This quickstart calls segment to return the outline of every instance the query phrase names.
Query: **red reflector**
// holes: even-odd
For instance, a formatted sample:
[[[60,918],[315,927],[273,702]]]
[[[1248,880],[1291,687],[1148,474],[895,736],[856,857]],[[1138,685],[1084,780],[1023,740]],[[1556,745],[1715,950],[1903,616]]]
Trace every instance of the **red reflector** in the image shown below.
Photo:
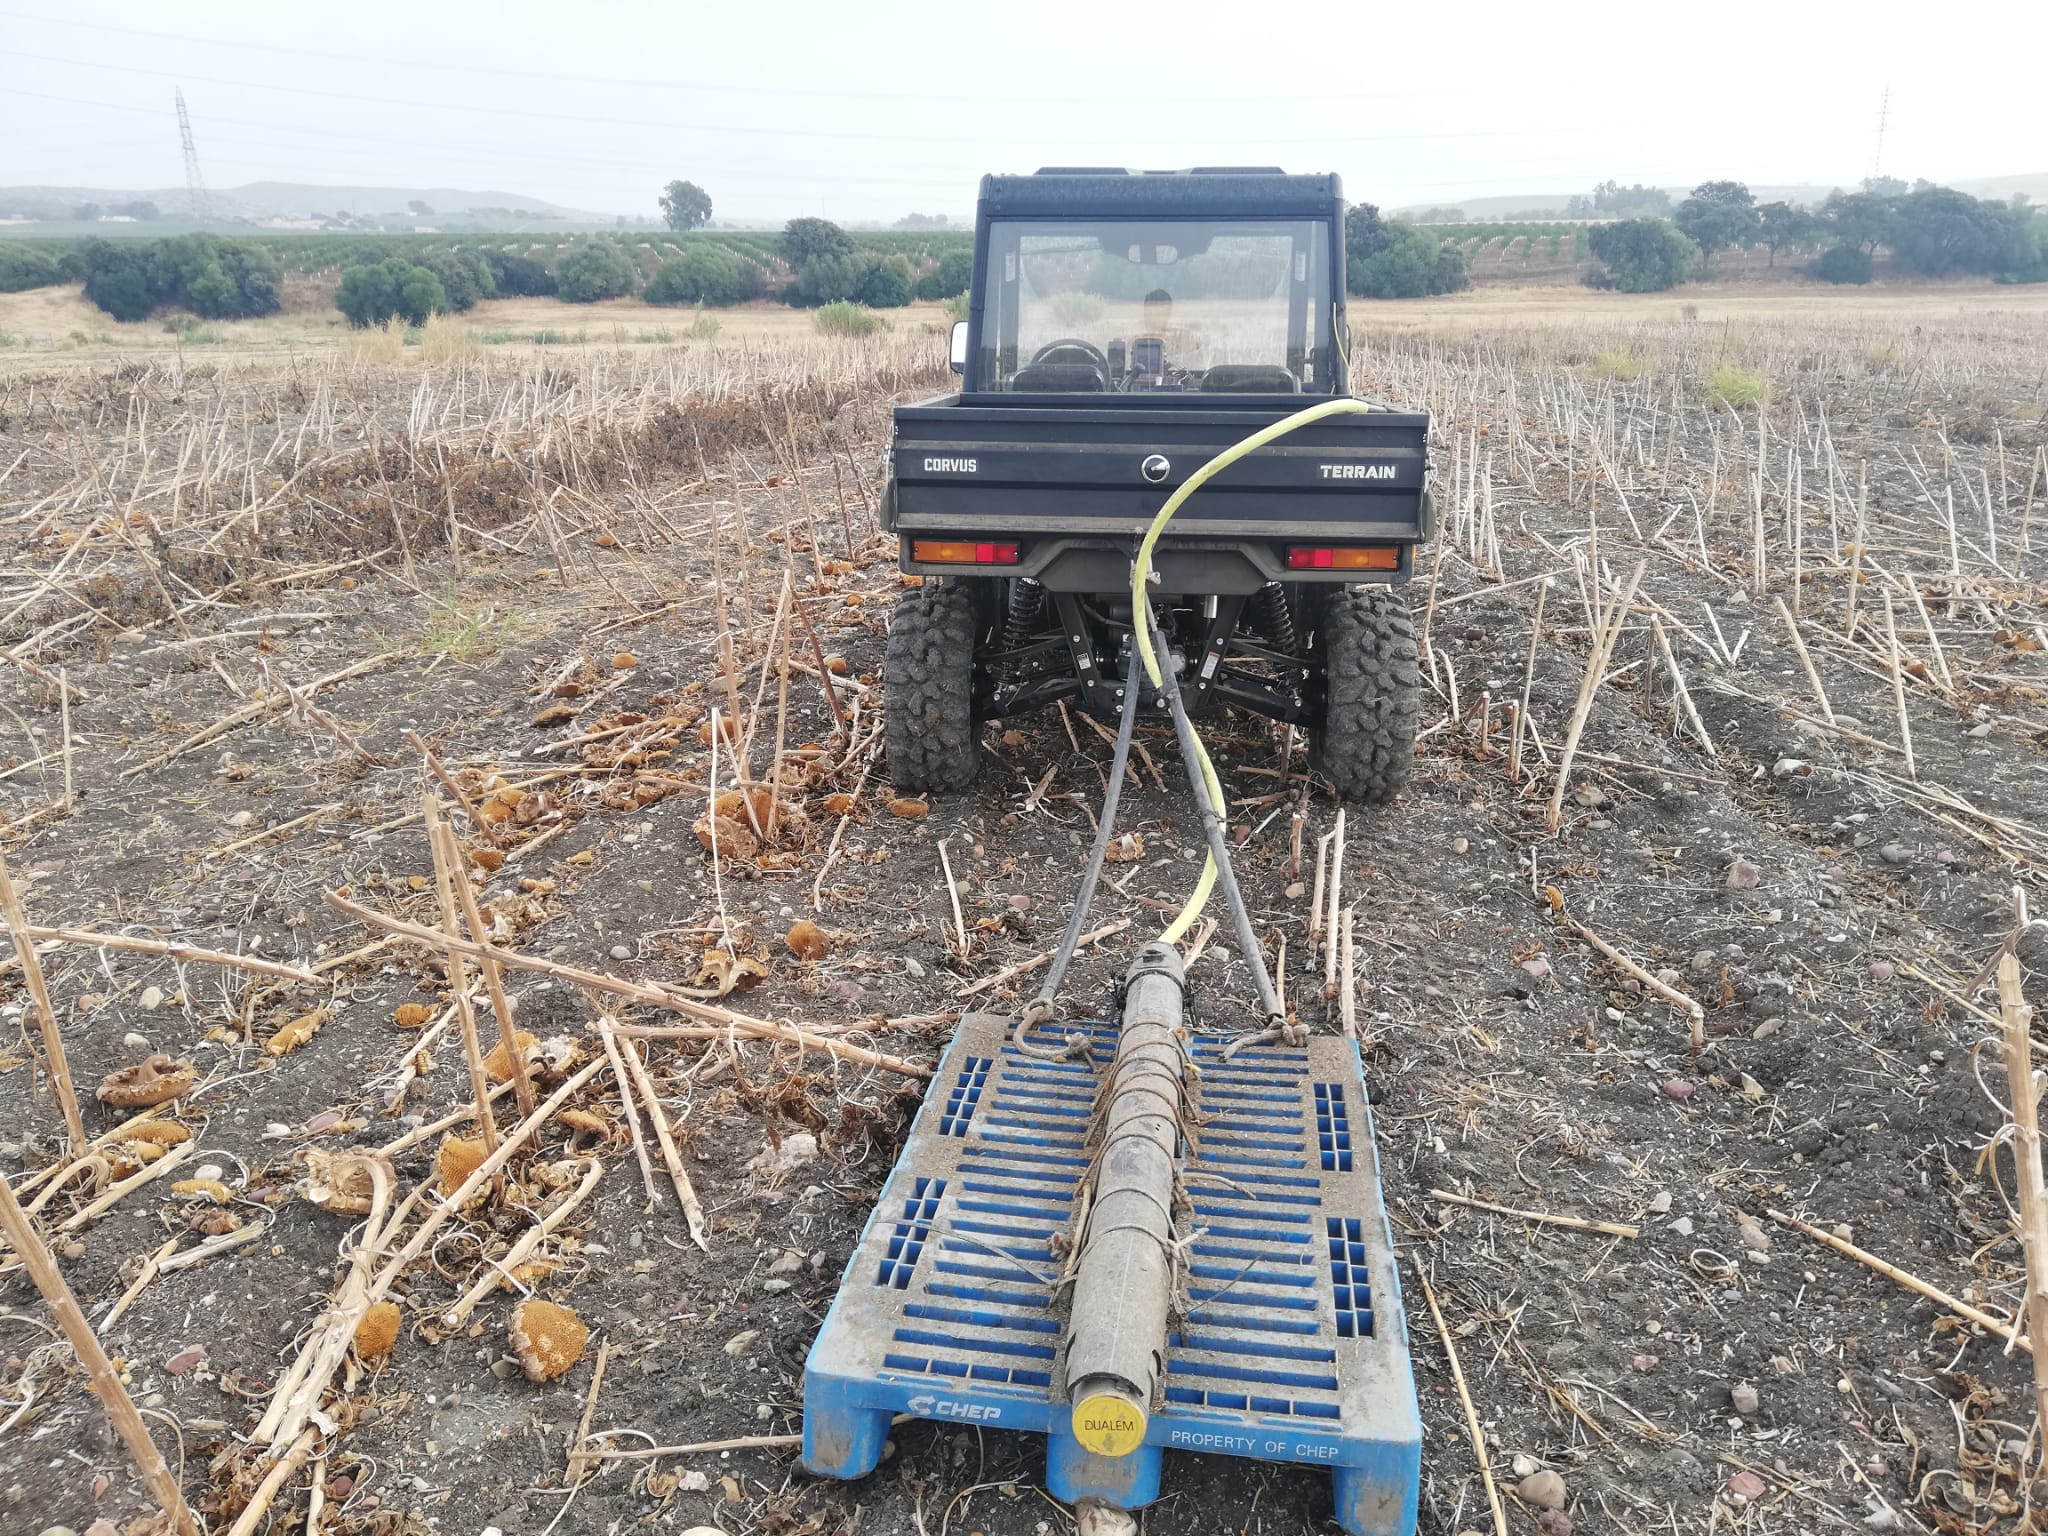
[[[915,540],[912,546],[912,559],[925,563],[1015,564],[1019,562],[1019,544],[1008,543],[927,540]]]
[[[1400,550],[1398,546],[1379,546],[1342,548],[1290,546],[1287,550],[1287,564],[1290,569],[1337,569],[1394,571],[1400,569]]]

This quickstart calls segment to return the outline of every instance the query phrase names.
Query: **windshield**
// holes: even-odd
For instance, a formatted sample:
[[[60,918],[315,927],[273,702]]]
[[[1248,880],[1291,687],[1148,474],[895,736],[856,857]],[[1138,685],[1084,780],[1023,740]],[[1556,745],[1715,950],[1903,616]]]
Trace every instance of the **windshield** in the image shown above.
[[[1329,228],[1321,221],[1152,220],[996,221],[991,224],[978,360],[979,389],[1012,392],[1329,392],[1336,375],[1330,355]]]

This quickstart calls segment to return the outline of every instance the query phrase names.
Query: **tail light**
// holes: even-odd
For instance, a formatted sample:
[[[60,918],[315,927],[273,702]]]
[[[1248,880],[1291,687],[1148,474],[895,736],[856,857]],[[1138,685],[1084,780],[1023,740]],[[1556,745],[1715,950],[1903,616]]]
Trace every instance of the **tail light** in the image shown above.
[[[1013,542],[1003,543],[960,541],[917,540],[912,543],[912,558],[918,562],[937,563],[1013,565],[1019,562],[1019,545]]]
[[[1292,570],[1361,570],[1394,571],[1400,567],[1400,546],[1331,547],[1289,546],[1287,550],[1287,565]]]

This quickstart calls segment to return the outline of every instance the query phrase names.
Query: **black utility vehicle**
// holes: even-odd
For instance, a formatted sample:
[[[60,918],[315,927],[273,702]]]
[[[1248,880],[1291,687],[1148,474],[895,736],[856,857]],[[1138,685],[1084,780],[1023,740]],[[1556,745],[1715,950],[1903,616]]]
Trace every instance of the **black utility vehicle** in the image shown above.
[[[969,317],[953,329],[952,360],[961,391],[897,409],[881,522],[901,539],[901,569],[927,578],[896,605],[886,651],[885,747],[892,781],[908,791],[959,790],[976,774],[979,721],[1018,715],[1068,697],[1101,719],[1121,712],[1132,634],[1131,571],[1138,542],[1172,490],[1217,453],[1319,400],[1350,395],[1340,180],[1254,168],[1157,172],[1060,168],[981,182]],[[1384,801],[1400,787],[1414,751],[1418,680],[1414,632],[1399,585],[1412,577],[1416,546],[1431,534],[1426,415],[1380,410],[1313,422],[1229,466],[1191,496],[1158,543],[1150,589],[1190,711],[1233,705],[1306,728],[1313,764],[1346,799]]]

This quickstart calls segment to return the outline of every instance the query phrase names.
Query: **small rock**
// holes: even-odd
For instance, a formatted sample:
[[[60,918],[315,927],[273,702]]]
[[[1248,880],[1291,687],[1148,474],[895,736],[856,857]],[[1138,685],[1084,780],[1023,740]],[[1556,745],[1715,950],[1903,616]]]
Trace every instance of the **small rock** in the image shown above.
[[[785,1275],[793,1273],[802,1268],[805,1262],[805,1257],[800,1251],[785,1249],[779,1253],[769,1266],[768,1273],[772,1275]]]
[[[1567,1492],[1564,1480],[1556,1472],[1544,1469],[1523,1477],[1517,1484],[1516,1493],[1522,1501],[1539,1510],[1562,1510],[1566,1502]]]
[[[1742,859],[1737,859],[1728,869],[1725,878],[1726,885],[1731,889],[1744,890],[1756,889],[1760,880],[1760,871],[1758,867]]]
[[[1811,765],[1803,760],[1791,757],[1777,759],[1773,767],[1773,777],[1784,778],[1810,773]]]
[[[1738,1499],[1747,1502],[1761,1498],[1768,1490],[1768,1485],[1755,1473],[1742,1469],[1730,1477],[1725,1485],[1728,1491]]]
[[[1744,1247],[1752,1253],[1766,1253],[1770,1246],[1770,1237],[1753,1218],[1741,1212],[1736,1219],[1738,1235]]]
[[[1882,845],[1879,850],[1879,857],[1882,862],[1893,865],[1903,865],[1912,861],[1912,852],[1903,845],[1894,842]]]
[[[1469,840],[1463,836],[1459,836],[1452,841],[1451,848],[1454,854],[1463,855],[1469,851]]]
[[[1902,1528],[1900,1517],[1890,1506],[1881,1506],[1864,1517],[1863,1524],[1872,1531],[1887,1532],[1895,1531]]]
[[[626,961],[632,959],[634,952],[630,946],[621,943],[613,945],[608,952],[611,959],[618,961]]]
[[[1992,733],[1993,727],[1991,722],[1987,721],[1978,723],[1969,729],[1966,734],[1969,738],[1981,740]]]
[[[921,978],[925,975],[925,968],[913,957],[906,956],[903,961],[906,974],[914,979]]]
[[[765,1142],[762,1151],[746,1164],[749,1170],[778,1174],[786,1174],[814,1160],[819,1153],[815,1135],[809,1132],[797,1132],[782,1137],[779,1145]]]
[[[1635,1354],[1631,1360],[1632,1368],[1638,1372],[1647,1372],[1655,1368],[1658,1362],[1658,1357],[1647,1354]]]
[[[1233,959],[1232,950],[1226,945],[1218,944],[1210,947],[1206,952],[1220,965],[1228,965]]]
[[[760,1403],[755,1410],[757,1421],[765,1423],[772,1420],[774,1413],[773,1407],[766,1403]]]
[[[1306,883],[1299,881],[1295,881],[1288,884],[1284,889],[1283,895],[1290,900],[1298,900],[1306,894],[1307,888]]]
[[[1730,1389],[1730,1400],[1735,1412],[1746,1417],[1754,1416],[1759,1411],[1760,1399],[1757,1389],[1749,1383],[1741,1383]]]
[[[1537,1525],[1545,1536],[1572,1536],[1574,1525],[1569,1516],[1561,1510],[1544,1510],[1537,1515]]]
[[[724,1352],[733,1357],[738,1357],[749,1352],[759,1337],[759,1330],[749,1329],[736,1334],[724,1344]]]
[[[151,1053],[152,1048],[151,1043],[147,1037],[135,1032],[130,1032],[124,1036],[123,1043],[127,1049],[145,1054]]]
[[[286,1124],[279,1122],[271,1122],[266,1124],[261,1134],[263,1140],[280,1140],[289,1138],[292,1134],[291,1128]]]
[[[1681,1216],[1669,1224],[1669,1230],[1679,1237],[1690,1237],[1694,1231],[1694,1225],[1690,1217]]]
[[[1662,985],[1675,988],[1680,986],[1683,980],[1683,973],[1674,967],[1664,967],[1655,972],[1655,978]]]
[[[1664,1095],[1674,1100],[1683,1101],[1693,1096],[1696,1090],[1695,1085],[1682,1079],[1672,1079],[1663,1083],[1660,1088]]]
[[[1574,793],[1574,799],[1579,805],[1589,808],[1600,808],[1611,804],[1611,798],[1605,790],[1595,784],[1588,783],[1580,786]]]
[[[1546,957],[1539,954],[1521,962],[1519,967],[1532,977],[1539,979],[1547,978],[1552,974],[1550,965]]]
[[[153,1010],[160,1006],[164,1000],[164,994],[159,987],[152,985],[143,991],[138,1000],[140,1007],[149,1010]]]
[[[1648,1202],[1647,1209],[1651,1214],[1664,1214],[1669,1212],[1673,1202],[1673,1198],[1669,1190],[1658,1190]]]
[[[789,1291],[794,1283],[789,1280],[782,1278],[770,1278],[763,1281],[761,1287],[763,1292],[770,1295],[777,1295]]]
[[[1779,1032],[1783,1024],[1782,1018],[1773,1017],[1766,1019],[1760,1023],[1752,1033],[1752,1038],[1756,1040],[1764,1040]]]
[[[38,1536],[77,1536],[75,1530],[69,1526],[55,1525],[43,1529]]]
[[[164,1369],[172,1376],[181,1376],[206,1359],[206,1352],[203,1347],[195,1345],[182,1350],[166,1361]]]
[[[249,810],[243,810],[235,813],[229,817],[227,823],[230,828],[236,830],[244,830],[256,824],[258,818],[254,812]]]
[[[1715,969],[1719,960],[1718,954],[1712,950],[1702,950],[1691,956],[1690,969],[1696,974],[1708,974]]]
[[[221,1165],[214,1163],[205,1163],[193,1170],[190,1176],[195,1179],[213,1181],[221,1181],[224,1177],[224,1171]]]
[[[1872,979],[1882,981],[1892,979],[1896,973],[1896,968],[1893,962],[1885,960],[1875,960],[1869,963],[1869,973]]]
[[[1008,899],[1008,903],[1013,910],[1022,913],[1032,911],[1033,901],[1029,895],[1021,893],[1011,895]]]
[[[1832,1235],[1845,1242],[1853,1240],[1853,1229],[1849,1223],[1838,1223],[1832,1230]]]

